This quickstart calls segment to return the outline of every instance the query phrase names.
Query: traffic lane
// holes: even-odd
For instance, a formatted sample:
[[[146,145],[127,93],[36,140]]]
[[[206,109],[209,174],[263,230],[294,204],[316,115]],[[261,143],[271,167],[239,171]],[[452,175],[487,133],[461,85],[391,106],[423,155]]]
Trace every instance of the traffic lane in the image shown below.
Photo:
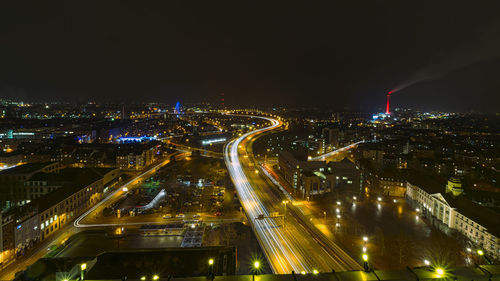
[[[318,230],[313,226],[311,227],[306,227],[303,225],[308,223],[301,220],[296,220],[297,225],[300,225],[305,232],[299,232],[299,234],[306,233],[310,233],[312,238],[316,241],[316,250],[321,249],[322,252],[327,255],[336,266],[335,270],[344,270],[361,269],[361,266],[356,262],[342,250],[334,245],[326,245],[319,236]],[[264,179],[260,172],[259,174],[248,172],[247,177],[253,182],[252,186],[256,186],[260,190],[256,190],[261,198],[266,198],[268,202],[270,202],[275,211],[277,209],[281,213],[285,210],[285,206],[282,203],[282,198],[280,193],[277,193],[277,190],[270,187],[266,177]],[[251,167],[253,164],[248,165],[248,162],[252,161],[252,157],[243,157],[247,163],[247,167]],[[288,205],[287,208],[293,208],[293,205]],[[286,213],[290,216],[290,211]],[[307,240],[309,243],[309,236]],[[277,206],[283,206],[281,207],[275,207]],[[333,255],[336,258],[332,258]]]
[[[313,240],[311,241],[309,236],[305,236],[304,234],[308,233],[294,217],[288,216],[287,218],[290,223],[286,224],[284,235],[286,240],[293,241],[296,249],[300,254],[299,258],[307,263],[309,267],[324,272],[329,271],[333,268],[337,270],[346,270],[346,268],[342,266],[337,262],[320,246]],[[259,174],[249,172],[247,176],[255,191],[269,210],[280,211],[278,212],[283,213],[285,207],[282,203],[281,199],[276,196]],[[310,254],[314,252],[314,256]]]

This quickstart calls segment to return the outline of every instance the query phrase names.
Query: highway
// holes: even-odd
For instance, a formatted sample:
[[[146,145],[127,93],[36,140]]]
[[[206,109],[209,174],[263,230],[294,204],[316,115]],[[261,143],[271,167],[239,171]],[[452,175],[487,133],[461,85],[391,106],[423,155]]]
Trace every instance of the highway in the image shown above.
[[[246,213],[274,273],[279,274],[289,273],[293,271],[297,273],[310,273],[315,271],[324,272],[352,270],[358,270],[362,267],[338,247],[331,247],[333,242],[326,243],[316,235],[316,229],[303,221],[305,220],[292,212],[286,212],[285,224],[283,227],[283,217],[273,218],[268,217],[276,212],[285,213],[286,208],[282,203],[283,194],[278,194],[272,183],[265,178],[253,159],[252,144],[256,137],[260,135],[280,127],[283,123],[277,119],[257,116],[248,116],[252,118],[261,118],[271,122],[271,126],[249,132],[229,143],[225,148],[225,161],[243,207]]]

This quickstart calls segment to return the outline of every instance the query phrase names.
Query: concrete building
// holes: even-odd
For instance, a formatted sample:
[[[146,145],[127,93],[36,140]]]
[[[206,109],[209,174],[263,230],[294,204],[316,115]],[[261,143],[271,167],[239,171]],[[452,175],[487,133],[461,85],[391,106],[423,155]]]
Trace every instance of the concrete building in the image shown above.
[[[355,164],[351,162],[346,158],[339,162],[313,161],[301,161],[294,157],[291,153],[285,151],[280,153],[278,160],[279,168],[283,176],[292,188],[295,193],[303,198],[311,199],[315,196],[330,192],[335,188],[352,188],[356,190],[361,189],[361,175],[360,171]]]
[[[332,146],[334,148],[338,148],[339,146],[339,142],[340,130],[337,128],[325,128],[322,133],[328,144]]]
[[[279,168],[283,176],[291,187],[294,193],[298,194],[303,198],[311,198],[316,195],[331,191],[333,187],[332,182],[332,176],[325,161],[303,161],[296,158],[289,152],[283,150],[279,155],[278,162]]]
[[[334,188],[346,188],[353,189],[357,191],[362,189],[361,172],[357,166],[346,158],[341,161],[337,162],[329,162],[328,165],[329,171],[334,175],[335,179],[335,183]]]
[[[48,172],[50,173],[59,171],[63,166],[57,162],[45,162],[43,163],[30,163],[22,165],[6,170],[0,171],[0,196],[1,208],[4,209],[28,203],[31,198],[27,198],[24,186],[24,182],[30,179],[35,174],[41,172]]]
[[[463,191],[460,180],[452,178],[447,182],[440,178],[417,175],[411,175],[408,180],[406,197],[418,208],[424,216],[428,216],[433,221],[437,221],[441,229],[445,231],[456,231],[464,235],[475,246],[483,249],[487,254],[496,259],[500,259],[500,215],[489,209],[473,202],[462,194]]]

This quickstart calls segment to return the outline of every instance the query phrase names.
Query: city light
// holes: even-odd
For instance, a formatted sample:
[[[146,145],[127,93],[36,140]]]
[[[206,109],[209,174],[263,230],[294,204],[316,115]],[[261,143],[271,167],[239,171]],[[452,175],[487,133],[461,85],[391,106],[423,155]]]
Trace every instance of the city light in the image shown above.
[[[367,242],[368,241],[368,237],[366,236],[364,236],[363,239],[364,242]]]
[[[337,205],[341,205],[341,202],[339,201],[336,202]]]
[[[259,261],[255,261],[253,265],[254,269],[259,269],[260,267],[260,262]]]
[[[429,266],[430,265],[430,261],[426,259],[425,258],[424,263],[425,265]]]
[[[158,280],[159,278],[159,276],[158,275],[154,275],[152,279],[154,280]]]
[[[82,271],[86,269],[87,268],[87,264],[86,263],[82,263],[80,266],[80,267]]]
[[[363,261],[367,262],[368,260],[368,255],[366,254],[364,254],[362,255]]]
[[[382,198],[380,197],[377,198],[378,201],[382,201]]]
[[[483,256],[484,254],[483,250],[479,249],[478,248],[477,253],[478,255]]]
[[[363,253],[366,253],[367,249],[364,245],[362,249]]]
[[[443,276],[445,272],[444,269],[437,267],[439,268],[435,268],[437,269],[435,270],[438,277],[439,277]]]
[[[314,275],[317,275],[319,273],[318,270],[314,269],[313,272]]]
[[[305,271],[301,271],[302,276],[303,275],[306,275],[306,272]]]
[[[208,262],[209,265],[213,265],[214,263],[214,259],[209,259]]]
[[[146,281],[146,276],[141,276],[140,280],[144,281],[145,279]]]

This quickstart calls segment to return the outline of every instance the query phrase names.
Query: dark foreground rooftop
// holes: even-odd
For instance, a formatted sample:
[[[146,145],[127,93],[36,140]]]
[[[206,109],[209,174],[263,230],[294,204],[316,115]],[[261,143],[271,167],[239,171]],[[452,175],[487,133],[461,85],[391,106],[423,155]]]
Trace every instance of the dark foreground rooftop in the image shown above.
[[[173,281],[204,281],[208,280],[219,281],[307,281],[366,281],[389,280],[400,281],[409,280],[413,281],[420,280],[453,280],[468,281],[472,280],[476,281],[487,280],[500,280],[500,265],[482,265],[481,269],[476,267],[451,269],[442,276],[437,275],[434,270],[427,268],[417,268],[409,270],[377,270],[368,273],[361,271],[354,271],[333,273],[305,274],[307,275],[298,274],[276,275],[255,275],[215,276],[213,279],[207,276],[199,277],[190,277],[178,278],[166,276],[158,276],[160,281],[166,280]],[[152,276],[146,276],[146,280],[154,280]],[[103,281],[112,279],[96,279],[93,281]],[[128,278],[127,280],[140,280],[142,279],[132,279]],[[116,280],[123,280],[121,279],[113,279]]]

